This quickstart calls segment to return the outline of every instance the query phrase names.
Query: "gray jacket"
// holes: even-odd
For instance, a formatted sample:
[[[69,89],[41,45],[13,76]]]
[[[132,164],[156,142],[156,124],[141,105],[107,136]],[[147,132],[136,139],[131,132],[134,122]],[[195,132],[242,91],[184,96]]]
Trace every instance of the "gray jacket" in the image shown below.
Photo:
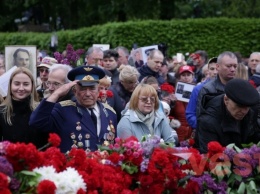
[[[148,128],[138,117],[134,110],[127,110],[124,114],[117,126],[117,136],[124,139],[129,137],[131,136],[135,136],[139,141],[141,140],[143,136],[150,134],[150,130]],[[177,139],[177,134],[170,126],[168,121],[164,115],[160,112],[159,111],[155,112],[155,121],[153,125],[154,127],[154,134],[150,135],[156,135],[160,137],[167,143],[176,143],[178,138]]]

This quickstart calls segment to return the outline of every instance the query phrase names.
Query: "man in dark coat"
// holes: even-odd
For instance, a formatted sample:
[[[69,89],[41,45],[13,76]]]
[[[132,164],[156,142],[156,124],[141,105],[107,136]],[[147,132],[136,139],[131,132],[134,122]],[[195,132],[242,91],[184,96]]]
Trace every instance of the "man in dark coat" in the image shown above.
[[[97,101],[99,95],[98,86],[99,79],[102,79],[105,75],[104,71],[101,68],[93,66],[81,66],[71,70],[68,74],[68,78],[71,82],[63,85],[52,93],[48,98],[43,100],[37,108],[32,114],[30,120],[30,125],[39,130],[57,133],[61,138],[61,143],[60,148],[62,152],[66,152],[73,148],[81,148],[87,151],[94,151],[98,149],[98,145],[113,143],[116,134],[117,120],[116,115],[113,109]],[[69,100],[56,103],[62,96],[66,95],[71,88],[74,93],[76,99],[75,101]]]
[[[160,85],[164,83],[165,81],[165,79],[159,73],[160,70],[163,63],[164,56],[160,50],[155,49],[150,52],[148,57],[147,59],[147,63],[138,69],[138,70],[140,74],[139,81],[140,83],[143,79],[144,78],[148,76],[152,76],[156,78],[159,84]]]
[[[198,135],[196,140],[199,144],[199,148],[202,153],[207,153],[207,144],[212,141],[217,141],[223,146],[227,146],[228,144],[235,143],[239,148],[243,144],[247,144],[252,142],[257,143],[260,139],[260,133],[258,128],[256,124],[256,119],[254,119],[255,111],[251,108],[259,103],[259,94],[249,82],[241,79],[232,79],[226,84],[225,89],[225,94],[220,95],[216,96],[205,95],[202,101],[203,110],[199,119],[200,124],[198,129]]]

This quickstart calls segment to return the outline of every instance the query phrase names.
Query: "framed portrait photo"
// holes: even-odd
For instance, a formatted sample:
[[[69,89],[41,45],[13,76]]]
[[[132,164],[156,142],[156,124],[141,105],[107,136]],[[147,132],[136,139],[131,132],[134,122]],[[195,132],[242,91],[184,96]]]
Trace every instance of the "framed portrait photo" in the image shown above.
[[[186,102],[190,102],[189,101],[191,94],[192,91],[195,86],[196,85],[182,82],[177,82],[176,86],[175,93],[176,98],[180,101]]]
[[[144,62],[144,65],[147,61],[147,57],[148,58],[150,52],[155,49],[158,49],[158,45],[150,45],[152,46],[141,47],[142,54],[141,54],[143,62]]]
[[[36,81],[37,71],[36,63],[37,59],[37,50],[36,46],[32,45],[7,45],[9,46],[5,46],[5,66],[6,70],[8,70],[12,68],[13,66],[20,67],[25,67],[31,70],[32,73]]]

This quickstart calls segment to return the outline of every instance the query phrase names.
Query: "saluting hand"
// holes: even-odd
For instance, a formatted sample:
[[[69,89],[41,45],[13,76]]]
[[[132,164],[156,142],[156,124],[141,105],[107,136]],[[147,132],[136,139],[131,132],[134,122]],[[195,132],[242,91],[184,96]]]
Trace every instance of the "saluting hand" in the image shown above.
[[[50,102],[54,102],[54,103],[58,101],[58,99],[64,96],[69,92],[72,87],[76,85],[79,80],[75,80],[73,81],[63,85],[52,93],[47,99],[46,101]]]

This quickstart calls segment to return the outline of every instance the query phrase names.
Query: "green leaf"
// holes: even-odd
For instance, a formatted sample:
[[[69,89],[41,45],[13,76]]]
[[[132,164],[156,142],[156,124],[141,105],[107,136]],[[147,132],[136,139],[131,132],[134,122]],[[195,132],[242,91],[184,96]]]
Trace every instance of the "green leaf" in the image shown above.
[[[227,144],[226,148],[233,149],[233,147],[236,145],[233,143],[228,145]]]
[[[244,182],[242,182],[239,187],[237,191],[238,194],[245,194],[246,188],[246,186]]]
[[[242,144],[242,147],[245,148],[249,148],[255,144],[251,142],[252,143],[246,144]]]
[[[37,173],[32,171],[28,171],[24,170],[19,173],[22,174],[30,176],[36,176],[40,174]]]
[[[248,185],[247,186],[247,190],[250,191],[246,193],[254,194],[252,193],[257,193],[257,190],[256,185],[254,181],[250,181]]]

